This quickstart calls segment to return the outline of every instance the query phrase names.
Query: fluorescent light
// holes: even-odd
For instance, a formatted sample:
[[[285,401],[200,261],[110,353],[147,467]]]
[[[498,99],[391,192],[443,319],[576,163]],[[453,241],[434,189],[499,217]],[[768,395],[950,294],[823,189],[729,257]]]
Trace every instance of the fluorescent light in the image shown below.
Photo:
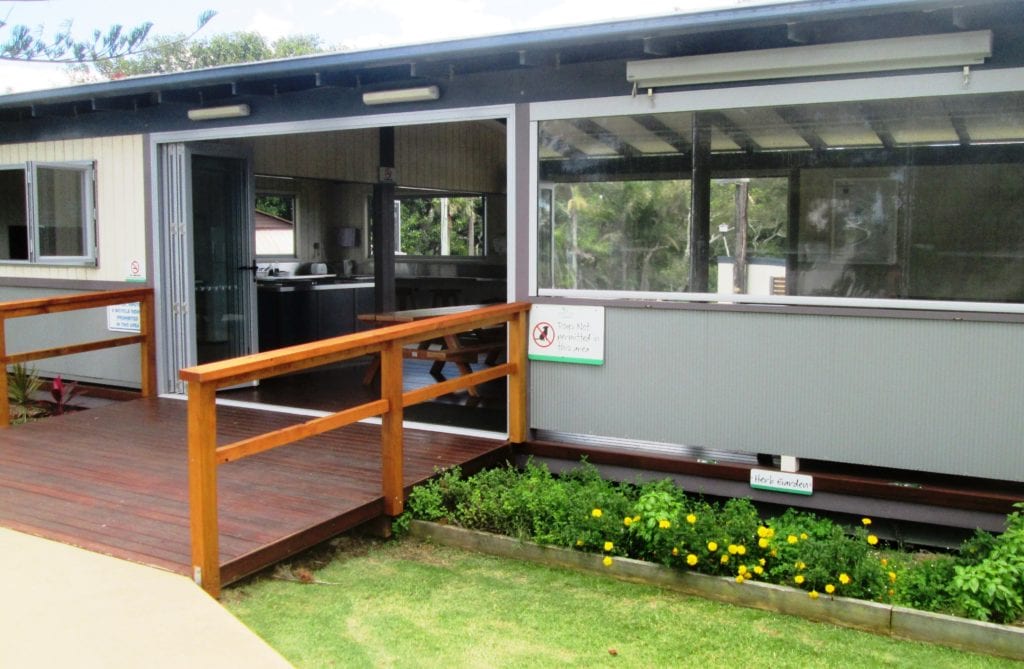
[[[193,121],[200,121],[242,117],[246,117],[250,115],[250,107],[246,104],[234,105],[193,109],[188,111],[188,118]]]
[[[363,102],[367,105],[373,105],[437,100],[441,96],[437,85],[420,87],[369,92],[363,93]]]
[[[642,88],[648,88],[808,76],[815,76],[979,64],[992,54],[992,31],[978,31],[873,40],[648,60],[627,62],[627,80]]]

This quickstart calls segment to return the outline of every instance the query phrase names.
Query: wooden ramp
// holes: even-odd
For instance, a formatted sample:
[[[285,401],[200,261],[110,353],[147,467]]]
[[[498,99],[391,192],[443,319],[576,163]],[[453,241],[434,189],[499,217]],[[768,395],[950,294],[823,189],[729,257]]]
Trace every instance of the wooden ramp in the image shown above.
[[[141,399],[0,430],[0,524],[5,527],[188,575],[191,568],[186,427],[186,402],[170,399]],[[223,583],[231,582],[383,514],[380,427],[357,424],[219,467],[220,559]],[[434,475],[436,468],[460,465],[469,471],[506,460],[510,452],[505,441],[413,430],[405,430],[404,484],[407,488]],[[218,443],[226,443],[308,420],[302,416],[223,406],[218,407]]]

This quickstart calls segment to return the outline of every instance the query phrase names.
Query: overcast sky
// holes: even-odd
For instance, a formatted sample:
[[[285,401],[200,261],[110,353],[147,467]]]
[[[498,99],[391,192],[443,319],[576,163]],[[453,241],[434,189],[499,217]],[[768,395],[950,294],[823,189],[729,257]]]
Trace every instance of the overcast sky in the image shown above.
[[[12,2],[0,0],[0,18],[10,25],[43,26],[45,34],[51,34],[71,19],[74,34],[83,38],[116,22],[130,28],[146,21],[155,23],[151,35],[191,33],[202,10],[211,9],[219,13],[200,35],[204,36],[237,31],[256,31],[271,39],[294,34],[318,34],[326,44],[355,50],[589,23],[625,18],[647,17],[751,4],[763,4],[772,0],[535,0],[330,0],[180,0],[148,2],[137,0],[24,0]],[[18,63],[0,62],[0,93],[67,85],[68,81],[60,67]],[[7,41],[7,31],[0,31],[0,41]]]

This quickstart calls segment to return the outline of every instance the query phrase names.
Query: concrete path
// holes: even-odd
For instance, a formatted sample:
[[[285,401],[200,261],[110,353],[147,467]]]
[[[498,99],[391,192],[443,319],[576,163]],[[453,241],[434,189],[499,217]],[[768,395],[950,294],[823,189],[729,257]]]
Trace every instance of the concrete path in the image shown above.
[[[0,667],[7,669],[64,667],[144,668],[288,668],[289,663],[188,579],[175,574],[105,556],[55,542],[0,528]]]

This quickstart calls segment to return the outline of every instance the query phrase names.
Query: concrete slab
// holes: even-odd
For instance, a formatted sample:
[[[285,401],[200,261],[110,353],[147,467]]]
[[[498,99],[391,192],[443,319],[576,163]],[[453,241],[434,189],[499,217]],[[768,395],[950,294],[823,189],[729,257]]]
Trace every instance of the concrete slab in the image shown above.
[[[281,669],[292,665],[188,579],[182,576],[105,556],[55,542],[0,528],[0,667],[142,667],[156,668],[235,667]]]

